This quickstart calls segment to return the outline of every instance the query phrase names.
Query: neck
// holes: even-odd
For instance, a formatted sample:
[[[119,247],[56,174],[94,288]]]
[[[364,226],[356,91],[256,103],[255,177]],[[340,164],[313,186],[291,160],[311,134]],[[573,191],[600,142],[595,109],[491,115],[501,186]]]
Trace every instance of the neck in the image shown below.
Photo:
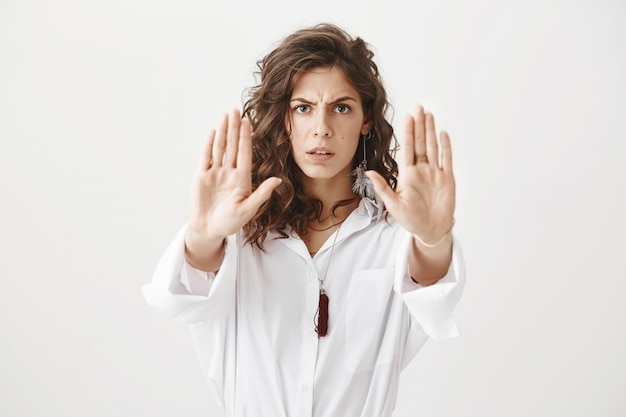
[[[318,231],[334,230],[343,223],[350,214],[355,210],[359,203],[360,199],[352,194],[352,198],[343,200],[343,201],[348,200],[348,202],[338,207],[337,203],[342,200],[335,201],[331,204],[324,205],[320,218],[310,223],[308,228]],[[335,206],[337,206],[335,210]]]
[[[320,200],[322,204],[322,212],[320,218],[320,223],[325,222],[333,222],[345,218],[356,206],[355,202],[358,203],[358,199],[352,191],[351,181],[345,184],[340,186],[334,181],[326,180],[310,180],[303,184],[303,190],[307,196]],[[354,200],[353,202],[345,206],[338,207],[333,214],[333,208],[341,201],[347,200]]]

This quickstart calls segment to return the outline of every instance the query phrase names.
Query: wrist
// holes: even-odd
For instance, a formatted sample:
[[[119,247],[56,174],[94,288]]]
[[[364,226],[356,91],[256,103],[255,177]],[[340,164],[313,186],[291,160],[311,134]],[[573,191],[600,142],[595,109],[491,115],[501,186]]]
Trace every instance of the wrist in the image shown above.
[[[426,239],[422,238],[419,234],[413,232],[413,238],[417,245],[425,248],[432,249],[442,246],[448,246],[443,244],[450,242],[452,238],[452,230],[456,221],[453,217],[452,221],[452,225],[448,229],[443,235],[432,235],[438,237],[429,237]]]
[[[224,237],[213,237],[201,232],[196,231],[192,228],[188,228],[185,235],[184,244],[185,256],[188,262],[196,267],[203,266],[207,263],[207,260],[213,259],[220,254],[224,246],[226,238]]]
[[[413,235],[412,249],[409,256],[409,272],[414,281],[425,286],[433,284],[443,277],[444,277],[449,268],[452,257],[453,245],[453,235],[449,232],[433,244],[426,242],[429,246],[425,246],[419,240],[420,238]]]

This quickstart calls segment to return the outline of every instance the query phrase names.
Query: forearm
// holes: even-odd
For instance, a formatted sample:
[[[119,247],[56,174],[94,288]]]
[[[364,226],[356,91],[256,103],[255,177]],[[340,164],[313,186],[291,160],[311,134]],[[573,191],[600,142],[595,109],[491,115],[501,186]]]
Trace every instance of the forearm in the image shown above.
[[[224,258],[225,238],[206,238],[199,235],[190,228],[186,230],[185,239],[185,258],[188,263],[195,268],[207,272],[217,272]]]
[[[446,237],[438,244],[434,247],[428,247],[422,244],[417,238],[413,237],[408,260],[409,272],[413,280],[423,285],[432,285],[445,276],[449,268],[452,257],[452,234],[448,233]]]

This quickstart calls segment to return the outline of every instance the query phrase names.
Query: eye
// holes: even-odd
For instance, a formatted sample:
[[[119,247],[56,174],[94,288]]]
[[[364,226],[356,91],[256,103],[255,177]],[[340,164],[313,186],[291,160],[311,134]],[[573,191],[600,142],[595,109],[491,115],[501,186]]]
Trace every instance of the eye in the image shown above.
[[[300,104],[293,107],[293,109],[298,113],[306,113],[310,111],[310,107],[308,105]]]
[[[340,104],[336,106],[334,111],[338,113],[343,114],[348,113],[351,109],[348,105]]]

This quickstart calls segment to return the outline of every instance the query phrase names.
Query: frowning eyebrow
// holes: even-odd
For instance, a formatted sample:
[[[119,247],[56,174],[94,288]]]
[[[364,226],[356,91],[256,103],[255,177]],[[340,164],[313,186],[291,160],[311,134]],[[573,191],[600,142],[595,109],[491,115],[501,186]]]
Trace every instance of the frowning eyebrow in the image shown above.
[[[354,98],[350,96],[343,96],[330,102],[329,104],[336,104],[342,102],[351,101],[356,102],[358,101]],[[295,101],[300,102],[307,104],[315,104],[315,103],[308,100],[300,97],[295,97],[297,98],[291,98],[290,103]]]

